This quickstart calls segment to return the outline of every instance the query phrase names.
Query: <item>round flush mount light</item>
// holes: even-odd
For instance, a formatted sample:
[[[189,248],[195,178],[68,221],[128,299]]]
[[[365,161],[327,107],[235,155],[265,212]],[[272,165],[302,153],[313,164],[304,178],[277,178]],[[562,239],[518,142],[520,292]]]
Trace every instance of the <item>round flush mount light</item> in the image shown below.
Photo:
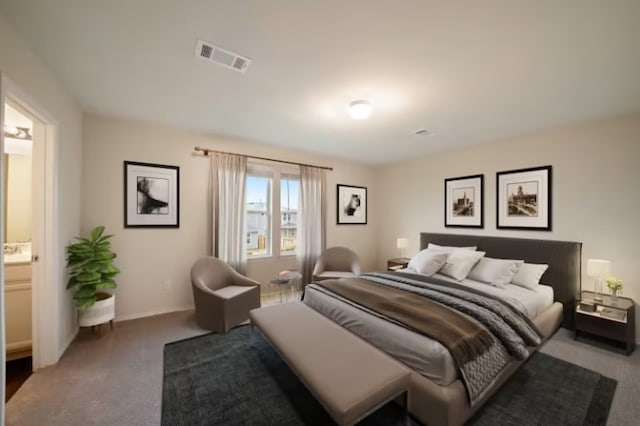
[[[349,108],[349,113],[352,119],[357,120],[363,120],[369,118],[372,112],[372,106],[370,102],[365,100],[357,100],[350,103]]]

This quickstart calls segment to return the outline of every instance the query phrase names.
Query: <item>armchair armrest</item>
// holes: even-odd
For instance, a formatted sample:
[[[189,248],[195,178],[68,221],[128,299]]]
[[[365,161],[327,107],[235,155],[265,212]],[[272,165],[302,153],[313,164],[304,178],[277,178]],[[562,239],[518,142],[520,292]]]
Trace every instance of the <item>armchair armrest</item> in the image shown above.
[[[192,282],[192,285],[194,289],[208,298],[213,297],[222,300],[222,298],[215,293],[215,291],[204,285],[198,282]]]
[[[351,270],[356,276],[360,275],[361,271],[361,267],[360,262],[356,259],[355,258],[352,262],[351,266]]]
[[[326,268],[324,257],[320,256],[316,262],[312,275],[319,275],[323,272],[325,271],[325,266]]]
[[[243,275],[232,269],[230,269],[230,278],[231,282],[235,285],[242,286],[260,286],[260,283]]]

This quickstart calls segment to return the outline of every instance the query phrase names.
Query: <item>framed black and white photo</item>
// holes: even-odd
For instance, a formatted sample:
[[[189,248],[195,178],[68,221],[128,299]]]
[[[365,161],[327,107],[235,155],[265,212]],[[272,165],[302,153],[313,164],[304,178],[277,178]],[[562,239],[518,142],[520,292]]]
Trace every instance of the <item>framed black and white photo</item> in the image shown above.
[[[337,184],[337,224],[367,224],[367,187],[362,187]]]
[[[496,174],[497,189],[497,229],[543,230],[551,231],[552,203],[552,166],[547,166],[532,168],[499,172]]]
[[[445,179],[445,227],[451,227],[483,228],[483,197],[484,175],[473,175],[461,177]]]
[[[179,167],[164,165],[124,161],[124,215],[125,227],[179,227]]]

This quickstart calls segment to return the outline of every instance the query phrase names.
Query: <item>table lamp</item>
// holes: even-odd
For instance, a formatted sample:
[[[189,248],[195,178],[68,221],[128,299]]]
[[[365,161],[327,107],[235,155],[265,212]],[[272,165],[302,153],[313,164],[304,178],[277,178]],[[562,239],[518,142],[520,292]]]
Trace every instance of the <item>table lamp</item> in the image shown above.
[[[587,275],[594,278],[594,301],[602,301],[602,278],[610,274],[610,261],[601,259],[588,259],[587,268]]]
[[[400,258],[404,257],[403,256],[403,249],[408,248],[408,239],[406,238],[397,238],[397,248],[400,249]]]

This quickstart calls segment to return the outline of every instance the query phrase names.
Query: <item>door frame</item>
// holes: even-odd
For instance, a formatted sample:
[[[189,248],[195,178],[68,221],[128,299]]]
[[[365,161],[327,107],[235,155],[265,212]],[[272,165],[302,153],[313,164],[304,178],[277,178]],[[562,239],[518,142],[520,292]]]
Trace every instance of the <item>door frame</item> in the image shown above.
[[[62,278],[60,266],[63,258],[56,248],[60,246],[58,227],[58,155],[59,125],[56,119],[33,98],[3,74],[0,74],[0,100],[3,109],[7,98],[34,117],[44,125],[44,143],[38,144],[34,139],[33,150],[33,160],[34,178],[32,202],[39,198],[39,202],[42,207],[41,214],[32,215],[33,228],[32,233],[32,255],[40,257],[38,262],[32,262],[32,346],[34,370],[57,363],[59,356],[59,319]],[[4,297],[4,269],[0,286],[0,291]],[[2,342],[2,352],[4,357],[5,336],[3,331]],[[4,153],[4,137],[0,146]],[[0,217],[4,220],[4,213],[0,213]],[[4,261],[0,266],[4,268]],[[1,383],[4,390],[5,383]],[[2,201],[6,199],[3,194]]]

